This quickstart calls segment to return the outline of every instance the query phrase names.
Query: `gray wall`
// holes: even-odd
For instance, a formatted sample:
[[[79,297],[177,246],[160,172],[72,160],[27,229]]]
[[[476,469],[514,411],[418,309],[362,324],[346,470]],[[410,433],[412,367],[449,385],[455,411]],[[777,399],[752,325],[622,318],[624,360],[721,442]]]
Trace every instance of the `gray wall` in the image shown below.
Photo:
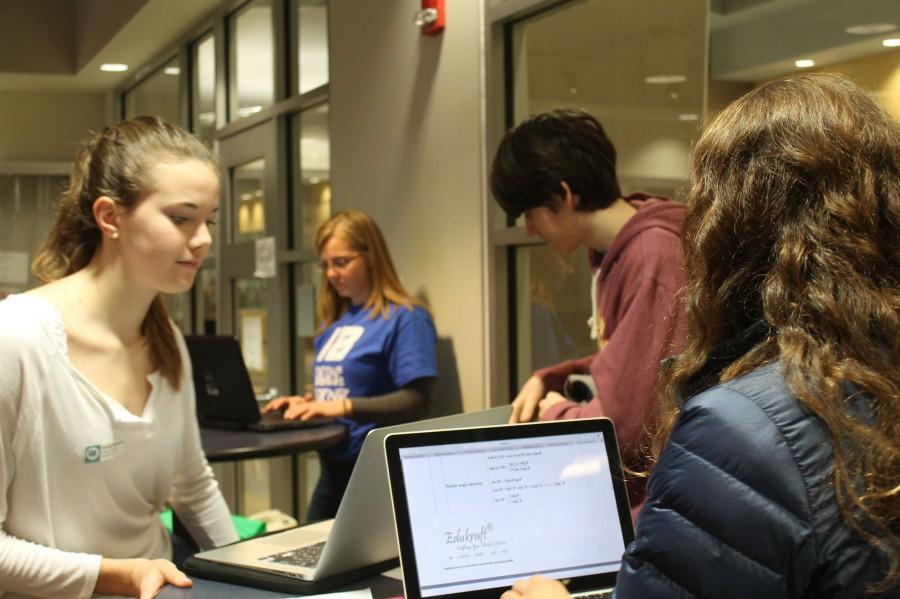
[[[440,407],[442,411],[475,410],[487,406],[484,295],[484,221],[482,197],[482,78],[481,1],[449,1],[446,31],[437,37],[423,36],[411,20],[420,3],[416,0],[380,0],[376,2],[337,0],[330,3],[331,75],[331,154],[334,210],[352,207],[368,211],[382,227],[401,276],[410,293],[426,297],[433,310],[441,343]]]

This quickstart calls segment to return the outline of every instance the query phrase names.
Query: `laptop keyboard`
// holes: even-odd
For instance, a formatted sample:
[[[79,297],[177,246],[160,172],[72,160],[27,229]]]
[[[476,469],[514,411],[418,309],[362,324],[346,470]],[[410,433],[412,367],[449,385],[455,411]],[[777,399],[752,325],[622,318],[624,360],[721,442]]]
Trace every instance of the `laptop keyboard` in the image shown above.
[[[290,550],[259,558],[259,561],[270,563],[276,563],[307,568],[315,568],[320,558],[325,542],[323,541],[318,543]]]
[[[284,419],[282,410],[261,414],[261,419],[257,422],[246,425],[249,430],[264,431],[289,430],[315,427],[333,423],[333,420],[324,418],[315,418],[305,421],[297,419],[291,420]]]
[[[612,597],[612,591],[607,591],[605,592],[600,592],[585,594],[576,594],[572,596],[578,599],[607,599]]]

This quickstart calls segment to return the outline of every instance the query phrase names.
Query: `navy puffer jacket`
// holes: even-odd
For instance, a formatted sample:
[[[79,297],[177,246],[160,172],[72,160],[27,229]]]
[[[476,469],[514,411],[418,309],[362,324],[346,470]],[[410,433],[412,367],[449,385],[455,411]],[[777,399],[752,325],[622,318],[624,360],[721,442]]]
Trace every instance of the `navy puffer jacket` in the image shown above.
[[[639,516],[635,540],[627,549],[614,595],[619,599],[673,597],[772,599],[776,598],[863,597],[867,586],[882,579],[888,560],[854,535],[842,520],[831,484],[832,448],[825,426],[795,400],[775,363],[700,393],[684,402],[677,425],[649,481],[647,502]],[[896,586],[878,597],[900,597],[900,587]]]

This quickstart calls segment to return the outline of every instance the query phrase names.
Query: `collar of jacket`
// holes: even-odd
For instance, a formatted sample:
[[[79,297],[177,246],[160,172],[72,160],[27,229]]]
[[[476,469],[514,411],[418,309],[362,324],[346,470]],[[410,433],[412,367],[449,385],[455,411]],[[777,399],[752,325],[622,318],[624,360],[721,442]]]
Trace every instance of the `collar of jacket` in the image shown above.
[[[730,365],[748,352],[767,337],[770,333],[770,326],[765,321],[757,321],[733,337],[715,344],[711,349],[705,364],[675,391],[676,401],[680,408],[688,399],[708,388],[716,385],[722,372]],[[663,368],[667,367],[671,358],[663,363]]]

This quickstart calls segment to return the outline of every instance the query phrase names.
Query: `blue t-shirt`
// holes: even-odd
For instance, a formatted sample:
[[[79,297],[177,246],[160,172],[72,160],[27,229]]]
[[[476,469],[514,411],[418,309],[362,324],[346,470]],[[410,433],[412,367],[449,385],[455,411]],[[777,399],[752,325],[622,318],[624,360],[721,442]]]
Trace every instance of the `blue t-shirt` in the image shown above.
[[[415,306],[412,310],[392,304],[387,318],[376,316],[372,318],[371,311],[359,306],[352,307],[315,339],[316,356],[313,368],[314,400],[324,401],[362,398],[383,395],[397,390],[416,379],[437,376],[436,332],[429,314],[421,308]],[[348,437],[344,442],[320,452],[331,459],[351,459],[357,456],[367,433],[377,425],[373,423],[359,423],[352,419],[341,419],[338,421],[348,427]]]

